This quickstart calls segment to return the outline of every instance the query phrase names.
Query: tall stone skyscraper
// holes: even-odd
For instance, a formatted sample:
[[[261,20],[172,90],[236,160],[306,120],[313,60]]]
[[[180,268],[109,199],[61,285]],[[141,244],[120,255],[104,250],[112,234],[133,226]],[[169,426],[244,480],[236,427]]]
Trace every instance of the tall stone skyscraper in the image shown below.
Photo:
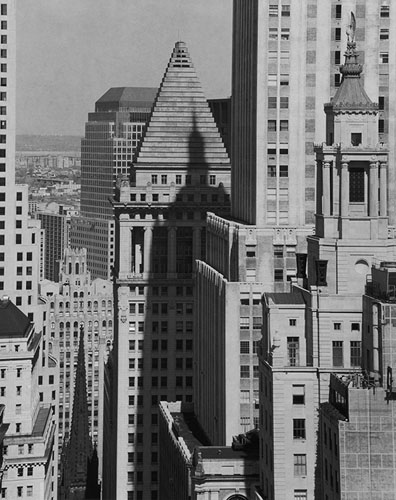
[[[104,430],[112,432],[104,440],[104,458],[107,462],[103,468],[103,494],[105,498],[125,498],[137,500],[153,500],[162,497],[158,487],[158,401],[163,400],[192,402],[194,301],[193,294],[193,267],[195,259],[205,258],[206,226],[206,211],[218,212],[224,216],[229,212],[230,165],[227,153],[203,92],[185,43],[177,41],[157,94],[150,121],[131,168],[130,178],[122,178],[113,204],[116,216],[115,312],[113,378],[116,401],[110,427]]]
[[[109,198],[114,196],[117,176],[128,174],[135,150],[144,131],[150,115],[157,89],[133,87],[110,88],[95,104],[95,112],[89,114],[81,147],[81,206],[80,217],[71,219],[70,243],[72,247],[87,249],[87,264],[93,278],[109,279],[115,258],[114,249],[114,213]]]
[[[389,142],[389,199],[394,199],[395,173],[394,151],[395,147],[394,115],[396,110],[395,97],[388,92],[396,83],[393,42],[396,19],[394,8],[388,1],[348,0],[330,2],[326,0],[268,0],[234,0],[233,33],[231,156],[232,170],[231,219],[225,219],[209,214],[207,236],[208,251],[206,259],[198,264],[197,283],[195,390],[195,405],[198,417],[213,442],[229,443],[232,435],[258,425],[258,341],[261,336],[261,295],[263,291],[280,292],[288,290],[290,282],[297,272],[296,255],[307,253],[306,237],[313,233],[316,189],[314,145],[325,137],[326,118],[322,107],[336,92],[341,82],[339,67],[346,45],[345,31],[350,23],[350,12],[355,12],[357,26],[356,34],[361,60],[365,64],[364,85],[367,91],[379,104],[378,126],[374,131],[376,142]],[[395,223],[395,207],[393,203],[389,207],[390,225]],[[213,389],[211,382],[215,376],[219,381]],[[213,345],[214,335],[219,342]]]

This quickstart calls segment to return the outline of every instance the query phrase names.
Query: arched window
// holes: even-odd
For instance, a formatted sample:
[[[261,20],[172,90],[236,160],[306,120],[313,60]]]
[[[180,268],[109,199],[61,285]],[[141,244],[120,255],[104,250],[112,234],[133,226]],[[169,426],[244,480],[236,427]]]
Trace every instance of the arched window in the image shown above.
[[[53,309],[54,309],[55,305],[54,302],[51,302],[50,304],[50,308]]]
[[[74,298],[77,298],[78,296],[78,292],[74,292],[73,295]]]
[[[68,309],[70,308],[70,303],[68,302],[65,303],[65,308]]]
[[[70,329],[70,322],[66,322],[66,329]]]
[[[77,329],[78,330],[79,325],[77,321],[75,321],[73,325],[74,329]]]
[[[76,263],[75,268],[75,272],[78,276],[79,272],[79,263]]]
[[[108,300],[108,308],[111,309],[112,309],[112,301],[110,300]]]
[[[63,302],[59,302],[59,309],[63,309],[63,304],[64,306]]]
[[[80,291],[80,297],[83,298],[84,296],[84,292],[82,291]]]
[[[62,322],[59,323],[60,330],[63,330],[64,328],[64,323]]]
[[[109,320],[108,323],[108,327],[111,328],[112,326],[112,320]]]
[[[72,266],[71,262],[69,262],[69,266],[67,267],[69,267],[69,271],[68,274],[72,274]]]
[[[104,300],[102,300],[102,307],[101,305],[102,309],[104,309],[106,308],[106,301]]]
[[[97,312],[98,310],[98,302],[96,301],[94,301],[94,306],[93,304],[94,310],[94,312]]]
[[[102,323],[102,327],[106,327],[106,320],[103,320]]]
[[[88,300],[87,307],[88,312],[91,312],[92,308],[92,303],[93,302],[89,301]]]

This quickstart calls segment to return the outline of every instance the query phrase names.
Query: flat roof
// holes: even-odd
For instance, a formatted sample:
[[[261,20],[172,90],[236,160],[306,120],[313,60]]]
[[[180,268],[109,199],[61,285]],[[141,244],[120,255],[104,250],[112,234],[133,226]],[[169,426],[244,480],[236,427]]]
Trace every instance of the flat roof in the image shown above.
[[[258,448],[242,449],[235,449],[230,446],[200,446],[199,451],[201,454],[203,459],[233,459],[238,458],[253,459],[259,457],[259,452]]]
[[[209,440],[202,429],[194,413],[190,412],[171,412],[171,415],[174,421],[174,425],[179,436],[183,438],[187,446],[191,453],[192,453],[195,447],[205,445],[211,445]]]

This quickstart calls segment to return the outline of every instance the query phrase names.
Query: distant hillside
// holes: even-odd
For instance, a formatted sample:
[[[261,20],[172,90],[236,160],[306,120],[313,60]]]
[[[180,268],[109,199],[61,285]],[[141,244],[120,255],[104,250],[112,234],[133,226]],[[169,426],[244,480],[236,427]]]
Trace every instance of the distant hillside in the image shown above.
[[[81,146],[81,137],[64,135],[64,136],[25,135],[24,135],[16,135],[16,152],[29,151],[58,151],[60,152],[64,151],[69,152],[73,151],[80,152]]]

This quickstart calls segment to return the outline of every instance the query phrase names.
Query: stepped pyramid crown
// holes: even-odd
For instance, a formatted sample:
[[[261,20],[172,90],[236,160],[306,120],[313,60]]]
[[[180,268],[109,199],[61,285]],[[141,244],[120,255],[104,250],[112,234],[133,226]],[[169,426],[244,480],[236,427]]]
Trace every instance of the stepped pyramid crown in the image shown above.
[[[219,164],[226,165],[230,162],[228,156],[197,76],[185,42],[178,41],[175,46],[160,86],[154,105],[152,114],[145,134],[135,156],[134,166],[139,167],[149,166],[153,164],[170,164],[178,166],[201,166],[205,164]]]

